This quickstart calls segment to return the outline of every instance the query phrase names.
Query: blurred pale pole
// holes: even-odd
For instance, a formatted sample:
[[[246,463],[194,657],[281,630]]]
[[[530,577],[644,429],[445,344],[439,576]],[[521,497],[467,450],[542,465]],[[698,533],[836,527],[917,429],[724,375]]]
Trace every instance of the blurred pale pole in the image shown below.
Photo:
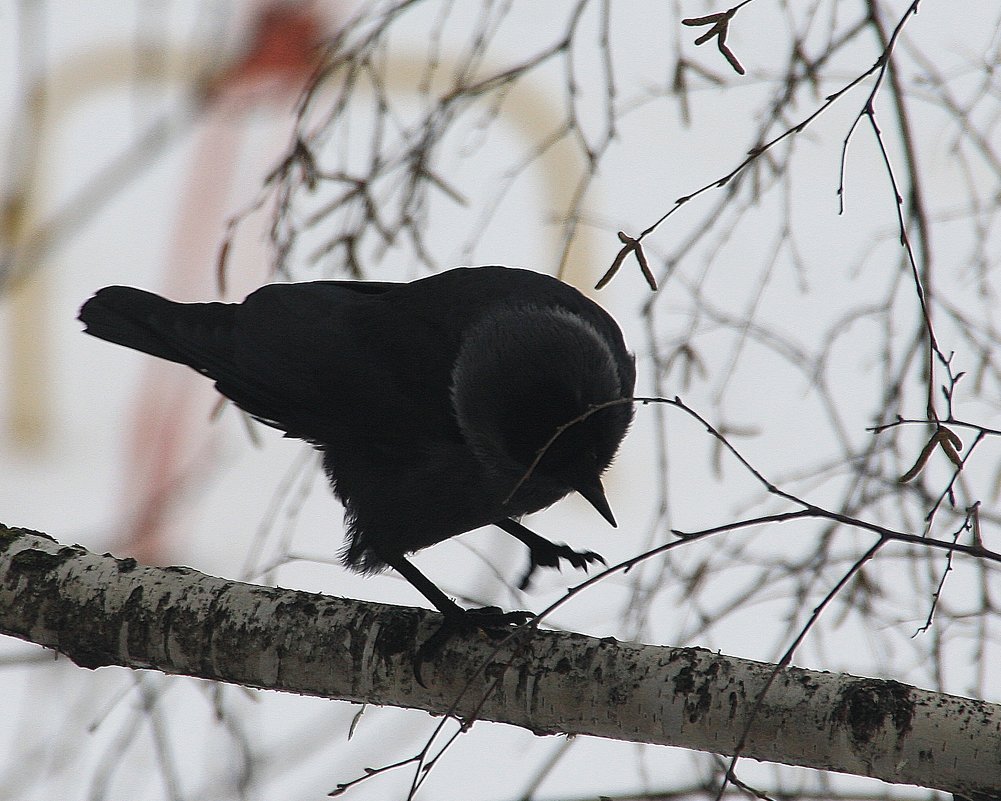
[[[22,117],[9,147],[8,162],[12,171],[0,202],[0,281],[10,312],[3,385],[8,399],[7,431],[15,446],[29,451],[43,446],[47,435],[50,407],[48,371],[51,367],[48,316],[48,274],[43,268],[48,257],[122,187],[135,178],[176,132],[170,123],[155,124],[128,153],[101,172],[59,210],[45,214],[46,200],[52,193],[49,185],[59,177],[48,154],[55,133],[77,105],[86,103],[101,92],[133,80],[151,84],[171,81],[194,86],[210,55],[193,51],[173,60],[181,66],[167,75],[160,70],[161,60],[135,62],[133,50],[124,46],[111,46],[74,55],[42,71],[41,54],[44,48],[39,3],[26,2],[19,4]]]
[[[164,290],[182,297],[211,297],[210,268],[222,237],[239,142],[239,119],[258,104],[279,102],[287,115],[315,66],[322,28],[307,4],[274,3],[248,13],[253,30],[244,54],[237,62],[210,75],[209,64],[219,56],[212,48],[179,52],[158,51],[150,57],[136,59],[134,49],[126,46],[103,46],[73,56],[44,69],[40,59],[45,45],[37,34],[43,29],[38,3],[21,3],[20,21],[23,117],[9,151],[12,168],[0,207],[0,234],[3,250],[0,277],[10,315],[2,383],[7,396],[9,437],[16,447],[29,451],[43,448],[49,428],[51,351],[48,320],[51,277],[44,268],[48,257],[125,185],[136,178],[198,113],[204,120],[169,253]],[[46,209],[52,183],[60,177],[48,153],[64,119],[99,93],[137,81],[144,84],[174,83],[192,90],[194,110],[154,124],[121,156],[114,158],[68,202],[55,212]],[[184,430],[192,397],[153,378],[142,390],[126,483],[150,496],[138,503],[137,530],[176,478],[175,450],[189,447],[190,437]],[[264,271],[251,282],[259,285]],[[134,544],[136,530],[126,538]]]

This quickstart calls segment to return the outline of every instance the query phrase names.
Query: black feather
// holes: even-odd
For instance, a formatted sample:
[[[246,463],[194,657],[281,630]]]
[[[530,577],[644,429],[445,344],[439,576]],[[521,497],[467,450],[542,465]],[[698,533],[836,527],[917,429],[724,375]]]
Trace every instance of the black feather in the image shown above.
[[[483,267],[456,269],[406,284],[330,281],[266,285],[239,303],[176,303],[136,288],[110,287],[101,290],[80,309],[87,334],[189,366],[211,378],[219,391],[253,416],[320,448],[333,489],[346,507],[349,536],[343,555],[347,566],[371,573],[389,565],[399,570],[440,609],[448,614],[458,608],[404,559],[405,555],[466,531],[541,509],[577,489],[613,522],[599,482],[633,419],[628,402],[603,409],[563,432],[524,479],[539,452],[560,426],[586,414],[594,405],[632,397],[636,369],[616,323],[603,309],[560,281],[524,269]],[[571,550],[544,551],[529,537],[520,537],[532,550],[534,566]]]

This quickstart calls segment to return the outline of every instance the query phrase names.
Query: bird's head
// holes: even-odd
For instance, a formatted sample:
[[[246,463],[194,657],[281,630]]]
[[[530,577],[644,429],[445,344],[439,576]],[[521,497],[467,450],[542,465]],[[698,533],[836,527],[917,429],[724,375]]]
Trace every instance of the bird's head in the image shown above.
[[[631,396],[636,375],[632,357],[581,316],[562,308],[527,306],[513,306],[488,315],[468,330],[452,372],[452,404],[462,435],[496,486],[491,488],[510,516],[538,510],[576,490],[612,525],[616,525],[601,485],[601,475],[610,464],[632,420],[632,405],[615,402]]]

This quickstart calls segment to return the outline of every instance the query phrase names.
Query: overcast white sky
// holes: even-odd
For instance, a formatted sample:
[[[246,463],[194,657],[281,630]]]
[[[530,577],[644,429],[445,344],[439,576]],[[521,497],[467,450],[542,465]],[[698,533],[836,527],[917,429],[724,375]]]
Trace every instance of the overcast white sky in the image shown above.
[[[162,559],[240,579],[248,562],[260,566],[286,545],[303,557],[269,576],[283,586],[403,604],[423,601],[395,575],[363,579],[334,564],[341,539],[341,512],[299,444],[260,429],[258,448],[231,407],[212,423],[213,392],[198,376],[80,335],[75,311],[96,288],[116,282],[212,300],[217,255],[227,217],[248,204],[288,141],[291,120],[279,101],[249,103],[237,92],[225,111],[194,116],[187,94],[191,72],[239,50],[254,3],[42,3],[27,46],[23,3],[0,9],[4,134],[13,143],[2,179],[14,187],[23,153],[22,67],[30,62],[49,77],[54,103],[40,139],[33,219],[48,219],[161,119],[171,129],[165,147],[150,150],[120,189],[75,211],[82,222],[45,255],[20,319],[8,293],[0,298],[0,359],[5,359],[0,404],[0,519],[101,551],[121,545],[141,488],[128,449],[150,447],[135,428],[136,414],[187,408],[192,481],[169,512]],[[869,88],[868,83],[800,136],[792,186],[733,220],[733,231],[693,255],[666,285],[656,334],[668,343],[697,328],[711,375],[686,386],[674,373],[670,391],[736,431],[735,441],[768,477],[791,477],[796,467],[839,457],[838,445],[810,383],[764,347],[736,348],[725,326],[689,301],[700,292],[722,315],[754,309],[762,324],[812,348],[855,298],[877,298],[899,268],[894,211],[883,164],[869,132],[860,130],[847,160],[847,214],[837,215],[840,145]],[[403,758],[419,748],[436,723],[421,712],[370,709],[349,743],[346,734],[355,706],[225,688],[226,725],[215,720],[212,691],[195,682],[108,668],[90,674],[63,661],[0,668],[7,714],[0,715],[0,799],[94,798],[170,798],[163,774],[177,773],[183,798],[232,798],[239,742],[249,741],[260,771],[246,797],[316,798],[368,767]],[[729,42],[749,70],[745,81],[737,80],[711,44],[697,50],[677,18],[723,9],[695,2],[614,5],[617,104],[628,112],[594,182],[567,280],[585,289],[612,263],[619,228],[636,234],[684,195],[725,174],[743,159],[788,52],[781,4],[758,0],[736,17]],[[558,65],[505,103],[493,134],[468,124],[456,137],[442,176],[473,201],[466,207],[436,198],[429,213],[428,242],[441,269],[465,262],[516,264],[554,273],[560,253],[558,214],[572,189],[564,171],[579,163],[560,149],[514,183],[495,205],[498,163],[517,163],[524,146],[563,100]],[[584,503],[571,498],[528,522],[543,535],[602,552],[613,564],[665,539],[665,527],[696,529],[770,510],[755,481],[732,460],[712,470],[712,440],[682,415],[668,416],[670,509],[660,518],[653,411],[644,408],[606,485],[620,528],[613,533]],[[561,611],[553,623],[591,634],[706,647],[772,661],[789,642],[787,584],[704,630],[680,588],[668,589],[642,627],[626,619],[632,585],[617,576]],[[969,200],[969,181],[996,192],[997,174],[968,175],[952,148],[956,135],[935,103],[911,98],[944,284],[976,295],[970,232],[948,216]],[[436,769],[429,798],[514,799],[565,741],[480,723]],[[905,591],[913,576],[887,559],[900,630],[870,629],[854,618],[804,648],[798,663],[810,668],[879,673],[931,687],[921,645],[905,644],[927,610],[927,595]],[[686,752],[577,740],[544,784],[542,798],[689,785],[703,776],[703,762]],[[451,595],[540,609],[574,581],[570,575],[544,577],[527,597],[514,596],[472,551],[496,553],[494,566],[509,582],[519,575],[525,556],[495,533],[481,532],[436,547],[419,562]],[[927,52],[963,92],[976,85],[978,59],[997,49],[996,6],[988,0],[958,4],[926,1],[909,27],[905,52]],[[883,369],[874,331],[861,324],[856,338],[832,350],[827,377],[852,442],[865,440]],[[515,3],[489,55],[499,65],[514,62],[552,38],[569,5]],[[650,293],[630,261],[599,299],[618,317],[640,361],[640,393],[653,391],[646,323],[639,313]],[[266,279],[271,256],[263,214],[240,226],[230,258],[234,296]],[[660,96],[676,58],[676,42],[686,57],[728,80],[727,90],[696,79],[690,126],[683,125],[677,103]],[[39,381],[29,398],[42,428],[36,441],[13,429],[16,329],[40,349],[21,380]],[[842,52],[820,92],[800,99],[791,125],[872,63],[879,50],[870,40]],[[651,259],[674,253],[725,190],[716,190],[691,203],[650,238]],[[601,65],[583,45],[577,56],[587,136],[601,136]],[[781,529],[748,543],[748,564],[768,553],[800,554],[812,547],[818,532]],[[432,22],[417,15],[395,41],[402,65],[426,55]],[[403,245],[371,263],[371,278],[407,280],[422,272]],[[790,205],[800,268],[787,248],[766,271],[779,219]],[[311,264],[308,245],[292,253],[296,279],[338,276],[333,258]],[[461,4],[442,37],[443,61],[475,17],[481,7]],[[349,798],[386,798],[407,784],[403,775],[362,784]],[[975,683],[957,650],[944,671],[955,693]],[[165,81],[135,82],[141,53],[160,59]],[[808,43],[821,40],[828,21],[855,3],[828,3],[810,31]],[[813,484],[816,502],[837,503],[848,477]],[[991,402],[966,407],[985,424],[1001,428],[996,388]],[[155,724],[137,712],[144,689],[163,704]],[[0,657],[31,659],[37,648],[5,639]],[[731,588],[760,574],[731,565],[723,581]],[[913,302],[900,300],[899,328],[913,330]],[[676,556],[681,566],[713,557],[709,547]],[[747,776],[768,785],[774,769],[749,764]],[[848,567],[863,539],[848,536],[841,556]],[[159,763],[156,738],[168,740],[173,766]],[[963,566],[957,566],[954,601],[963,604]],[[147,407],[136,396],[143,381],[155,389]],[[959,369],[974,370],[973,355],[958,351]],[[743,357],[727,381],[721,379],[734,353]],[[998,448],[980,474],[988,488]],[[600,16],[592,9],[584,24],[598,33]],[[895,21],[907,3],[884,3]],[[945,351],[962,344],[946,332]],[[331,31],[339,16],[323,8]],[[322,223],[305,240],[322,240]]]

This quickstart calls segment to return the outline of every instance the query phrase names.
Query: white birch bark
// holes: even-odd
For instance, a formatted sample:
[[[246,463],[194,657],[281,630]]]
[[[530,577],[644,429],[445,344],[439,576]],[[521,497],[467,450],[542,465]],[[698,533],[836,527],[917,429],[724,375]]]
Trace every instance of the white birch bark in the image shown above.
[[[1001,797],[1001,705],[932,692],[891,681],[789,668],[779,669],[761,704],[756,703],[776,667],[696,649],[654,646],[547,631],[526,631],[498,649],[485,637],[458,638],[422,670],[427,688],[414,680],[414,651],[432,635],[441,617],[434,613],[223,580],[186,568],[154,568],[60,544],[45,535],[0,525],[0,631],[61,652],[86,669],[114,664],[336,699],[402,706],[517,725],[539,733],[581,734],[733,754],[743,736],[743,757],[855,774],[943,790],[976,799]]]

